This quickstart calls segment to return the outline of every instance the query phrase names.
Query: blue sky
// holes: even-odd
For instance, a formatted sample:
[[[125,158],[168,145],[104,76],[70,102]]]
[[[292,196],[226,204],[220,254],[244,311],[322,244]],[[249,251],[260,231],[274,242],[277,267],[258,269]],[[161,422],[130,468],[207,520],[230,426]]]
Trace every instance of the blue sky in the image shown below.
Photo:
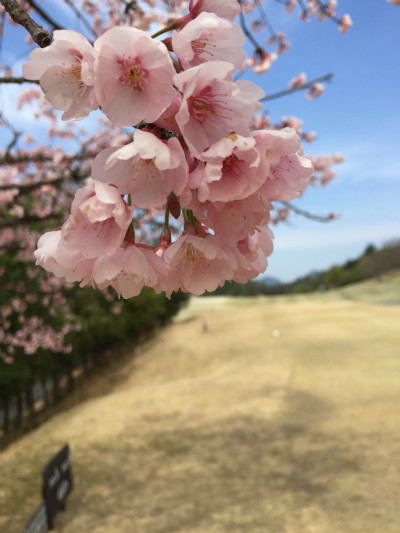
[[[346,158],[346,162],[336,166],[337,177],[324,188],[311,188],[295,204],[314,213],[323,214],[332,211],[338,215],[338,219],[328,224],[312,222],[299,216],[293,216],[289,223],[275,227],[275,250],[269,261],[268,274],[287,281],[315,269],[321,269],[343,262],[360,254],[369,242],[379,246],[387,240],[400,237],[400,92],[400,65],[398,54],[400,47],[400,9],[384,0],[338,0],[339,14],[349,13],[355,25],[343,36],[331,21],[305,23],[286,13],[272,2],[267,2],[269,17],[275,29],[287,29],[288,39],[292,44],[291,49],[276,62],[260,83],[260,77],[255,78],[267,93],[274,93],[287,85],[288,81],[302,71],[306,72],[309,80],[332,71],[336,76],[326,87],[325,93],[316,101],[307,101],[301,92],[283,98],[265,103],[271,118],[278,121],[281,116],[295,115],[304,121],[304,131],[315,130],[318,136],[312,144],[305,144],[305,153],[316,154],[342,153]]]
[[[268,95],[287,87],[288,81],[304,70],[309,79],[334,71],[335,76],[321,97],[314,101],[307,100],[301,92],[266,103],[265,107],[274,122],[285,116],[295,115],[303,120],[305,131],[316,130],[317,138],[313,143],[305,145],[305,152],[311,155],[341,153],[346,157],[346,162],[336,166],[337,178],[324,188],[311,188],[296,203],[301,208],[317,214],[325,214],[332,211],[338,215],[338,219],[328,224],[316,223],[294,214],[289,222],[275,227],[275,250],[269,261],[268,274],[286,282],[315,269],[323,269],[359,255],[370,242],[380,246],[387,240],[400,237],[400,100],[400,64],[398,54],[400,47],[400,9],[385,0],[338,0],[339,14],[349,13],[355,25],[343,36],[332,21],[303,23],[295,14],[287,14],[282,6],[272,0],[265,0],[264,5],[274,29],[285,31],[292,46],[272,67],[270,72],[261,76],[243,76],[262,86]],[[41,126],[30,118],[28,111],[21,116],[12,110],[15,88],[2,87],[0,97],[0,107],[11,121],[36,131]],[[0,63],[13,63],[17,53],[22,63],[24,50],[29,49],[22,44],[25,34],[23,29],[14,29],[12,34],[6,35]],[[61,21],[66,25],[66,13],[60,13]],[[71,16],[71,29],[77,29]],[[91,124],[83,121],[82,126]]]

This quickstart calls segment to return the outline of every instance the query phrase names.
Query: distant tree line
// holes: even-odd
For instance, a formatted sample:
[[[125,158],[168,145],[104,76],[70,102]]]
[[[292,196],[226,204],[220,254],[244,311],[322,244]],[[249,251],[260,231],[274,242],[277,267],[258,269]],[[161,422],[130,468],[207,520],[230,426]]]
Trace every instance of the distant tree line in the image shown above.
[[[299,278],[293,282],[284,284],[268,285],[261,281],[253,280],[245,284],[240,284],[233,282],[228,282],[210,295],[252,296],[261,295],[272,295],[296,293],[304,293],[325,290],[340,287],[382,275],[391,270],[400,269],[400,241],[393,241],[388,243],[383,248],[378,249],[373,245],[368,245],[362,255],[354,260],[349,260],[342,266],[335,265],[325,271]]]

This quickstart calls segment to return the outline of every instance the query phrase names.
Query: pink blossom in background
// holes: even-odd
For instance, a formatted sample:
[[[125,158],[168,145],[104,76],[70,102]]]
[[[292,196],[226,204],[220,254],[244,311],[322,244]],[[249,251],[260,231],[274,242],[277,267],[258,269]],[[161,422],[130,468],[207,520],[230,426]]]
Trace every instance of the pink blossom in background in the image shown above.
[[[352,22],[351,17],[347,14],[346,13],[339,21],[339,32],[344,33],[351,27],[353,23]]]
[[[263,51],[253,55],[246,63],[253,68],[254,73],[259,74],[265,73],[269,71],[273,62],[277,59],[277,53],[269,53]]]
[[[213,13],[201,12],[199,16],[185,26],[179,31],[174,31],[172,35],[172,47],[182,66],[185,69],[210,61],[227,61],[233,64],[235,68],[239,68],[245,57],[245,52],[239,48],[245,44],[245,37],[240,27],[236,24],[221,18]]]
[[[323,84],[319,83],[314,83],[311,87],[309,91],[307,91],[306,96],[307,99],[312,100],[319,97],[324,91],[325,89]]]
[[[62,116],[63,120],[84,118],[93,110],[97,109],[98,103],[93,88],[93,66],[95,58],[95,50],[83,35],[71,30],[55,30],[53,34],[54,40],[52,44],[46,48],[36,49],[31,53],[29,59],[22,67],[23,76],[30,80],[40,80],[41,87],[48,101],[57,109],[65,111]]]
[[[295,9],[297,2],[297,0],[287,0],[286,5],[285,3],[285,8],[287,12],[291,12]]]
[[[189,10],[192,16],[196,17],[202,12],[214,13],[220,17],[228,19],[233,21],[235,17],[239,14],[240,10],[240,4],[235,0],[191,0],[189,4]]]
[[[183,150],[177,138],[173,137],[166,141],[161,140],[151,133],[140,130],[136,130],[134,134],[134,141],[122,147],[105,149],[94,160],[92,168],[92,175],[98,180],[116,185],[122,194],[131,194],[133,203],[139,207],[158,207],[164,204],[169,193],[173,192],[177,195],[181,194],[186,185],[188,177],[188,168]]]
[[[257,101],[265,95],[264,91],[250,82],[239,80],[236,84],[232,80],[233,65],[227,62],[213,61],[194,67],[175,76],[174,81],[183,94],[182,105],[176,117],[177,122],[188,146],[193,155],[200,157],[203,151],[233,131],[244,136],[249,134],[249,125],[254,111],[263,107]]]
[[[133,126],[141,121],[152,122],[156,120],[171,103],[174,97],[173,78],[175,71],[167,49],[164,44],[151,38],[148,34],[136,28],[124,27],[114,27],[106,32],[95,41],[94,47],[98,54],[95,64],[94,82],[96,94],[102,110],[115,125],[122,127]]]
[[[294,88],[300,88],[306,83],[307,77],[305,73],[303,72],[301,72],[298,76],[292,79],[289,83],[290,88],[296,89]]]

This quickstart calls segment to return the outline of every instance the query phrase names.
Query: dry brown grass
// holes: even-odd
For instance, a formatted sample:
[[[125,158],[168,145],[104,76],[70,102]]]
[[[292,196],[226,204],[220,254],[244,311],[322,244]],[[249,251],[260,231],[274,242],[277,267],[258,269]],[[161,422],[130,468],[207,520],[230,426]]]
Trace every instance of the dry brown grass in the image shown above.
[[[0,532],[18,533],[40,498],[40,468],[65,441],[71,444],[75,488],[69,497],[66,511],[56,516],[57,533],[400,533],[400,308],[337,299],[326,296],[265,299],[195,299],[177,322],[148,342],[141,354],[115,371],[117,386],[59,415],[0,454]]]

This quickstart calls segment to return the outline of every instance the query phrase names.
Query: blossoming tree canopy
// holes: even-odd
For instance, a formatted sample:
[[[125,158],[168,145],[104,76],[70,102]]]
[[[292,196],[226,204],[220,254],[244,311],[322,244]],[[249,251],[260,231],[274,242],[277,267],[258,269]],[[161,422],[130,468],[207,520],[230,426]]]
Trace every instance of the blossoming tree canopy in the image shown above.
[[[263,108],[264,91],[252,82],[234,78],[234,71],[249,66],[256,72],[266,71],[277,54],[264,53],[244,23],[244,14],[258,7],[262,11],[261,2],[229,0],[192,0],[169,6],[169,18],[157,16],[156,1],[146,1],[152,10],[126,5],[123,16],[115,6],[108,20],[102,21],[97,3],[83,2],[83,11],[93,16],[92,43],[78,31],[55,29],[51,44],[40,29],[28,30],[41,48],[34,50],[22,69],[25,79],[38,81],[48,105],[63,112],[62,121],[80,120],[99,108],[105,116],[102,147],[92,149],[90,167],[85,150],[83,175],[88,183],[76,191],[69,215],[62,227],[41,236],[35,254],[37,263],[62,280],[104,288],[110,285],[123,299],[138,295],[144,285],[169,294],[179,290],[196,294],[214,290],[228,279],[243,283],[266,270],[268,255],[272,252],[271,201],[287,202],[299,196],[318,172],[326,173],[333,160],[315,160],[316,166],[303,154],[300,135],[309,142],[315,134],[301,132],[301,123],[292,117],[273,127],[265,116],[253,114]],[[349,18],[337,19],[332,1],[320,6],[309,1],[307,14],[332,18],[343,32],[352,24]],[[277,32],[270,39],[279,54],[288,48],[284,35]],[[246,36],[255,47],[254,57],[246,60],[243,48]],[[291,82],[293,90],[307,86],[304,73]],[[309,98],[316,98],[322,91],[317,82],[309,84]],[[57,155],[57,165],[68,169],[69,161],[60,151]],[[148,240],[142,221],[144,212],[153,230]],[[148,30],[153,22],[162,28],[151,36]],[[255,20],[251,31],[258,31],[265,22]],[[288,0],[285,7],[289,12],[293,7]],[[284,216],[282,208],[274,218]],[[49,106],[44,114],[52,116]],[[239,15],[240,25],[233,21]]]
[[[62,278],[103,288],[110,285],[125,299],[137,295],[145,285],[170,294],[178,289],[196,294],[214,290],[228,280],[246,281],[264,271],[267,265],[266,256],[272,252],[272,233],[268,228],[270,200],[286,200],[298,196],[306,187],[313,171],[310,160],[301,155],[301,140],[293,129],[250,131],[254,112],[262,108],[263,89],[247,81],[233,81],[233,71],[243,62],[244,54],[240,47],[246,42],[242,30],[232,21],[239,8],[236,1],[212,2],[200,0],[189,4],[189,16],[175,25],[169,47],[140,29],[123,26],[106,30],[92,45],[79,33],[67,30],[56,31],[51,46],[34,50],[23,68],[24,77],[38,80],[48,101],[56,108],[64,111],[63,119],[82,119],[98,106],[117,127],[136,127],[132,143],[104,149],[94,160],[88,185],[76,192],[69,217],[60,229],[46,234],[40,239],[35,254],[38,264]],[[132,224],[136,208],[153,208],[155,217],[164,209],[165,224],[158,242],[152,248],[136,238]],[[172,242],[169,224],[170,198],[176,201],[174,216],[183,216],[182,233]],[[218,214],[228,208],[232,219],[238,216],[249,220],[244,229],[232,224],[228,231],[219,230],[224,218]],[[163,127],[161,118],[172,106],[176,110],[174,128]]]

